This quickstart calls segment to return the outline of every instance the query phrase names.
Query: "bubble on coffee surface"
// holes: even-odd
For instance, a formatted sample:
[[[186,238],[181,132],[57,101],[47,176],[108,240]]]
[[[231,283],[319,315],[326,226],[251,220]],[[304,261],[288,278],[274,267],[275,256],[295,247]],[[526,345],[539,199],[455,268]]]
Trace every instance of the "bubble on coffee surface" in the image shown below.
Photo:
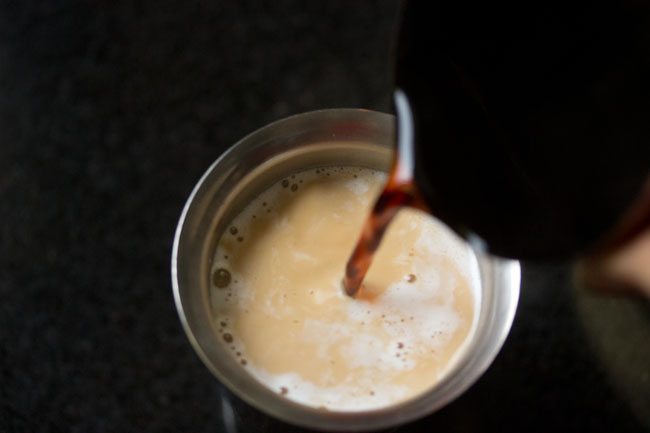
[[[217,268],[213,273],[213,283],[216,287],[221,289],[226,288],[230,284],[231,280],[231,274],[227,269],[223,268]],[[227,255],[224,255],[224,257],[227,261]]]
[[[288,390],[283,397],[302,404],[329,410],[351,411],[381,408],[417,395],[441,378],[463,348],[463,338],[457,343],[459,329],[464,329],[467,337],[473,332],[480,300],[476,258],[439,224],[426,215],[411,212],[394,223],[393,245],[386,245],[397,255],[386,264],[379,249],[376,268],[372,268],[360,299],[350,299],[339,290],[344,266],[365,216],[386,177],[384,173],[357,167],[321,167],[285,177],[256,198],[230,224],[238,233],[220,238],[214,257],[212,269],[228,268],[232,278],[227,288],[212,290],[210,300],[216,327],[225,322],[220,338],[240,365],[271,390]],[[473,303],[472,317],[463,320],[454,309],[457,290],[443,289],[462,285],[467,283]],[[446,348],[453,343],[459,347],[428,379],[415,374],[422,363],[447,359]],[[400,268],[389,278],[392,283],[380,288],[373,281],[373,272],[390,274],[392,267]],[[309,221],[295,209],[298,198],[303,206],[314,208]],[[319,368],[305,368],[307,358]],[[292,285],[292,278],[299,278],[305,284]],[[454,270],[471,268],[466,276]],[[293,273],[291,278],[281,272],[284,267]],[[226,342],[222,334],[227,332],[233,340]],[[237,242],[238,237],[246,238],[246,242]],[[328,317],[321,317],[322,308]]]

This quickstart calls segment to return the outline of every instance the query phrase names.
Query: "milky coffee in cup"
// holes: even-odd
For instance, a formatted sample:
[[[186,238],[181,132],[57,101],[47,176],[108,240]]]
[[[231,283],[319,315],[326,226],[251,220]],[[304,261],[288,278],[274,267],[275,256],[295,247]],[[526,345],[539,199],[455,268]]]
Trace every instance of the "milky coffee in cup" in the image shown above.
[[[478,266],[471,249],[431,216],[405,208],[391,224],[361,289],[355,300],[344,294],[341,285],[345,265],[365,219],[386,178],[385,173],[358,167],[323,167],[290,175],[259,195],[230,224],[217,245],[212,267],[211,305],[215,326],[221,342],[250,374],[283,397],[304,405],[336,411],[353,411],[383,408],[417,396],[434,386],[454,364],[475,329],[480,301],[480,284]]]

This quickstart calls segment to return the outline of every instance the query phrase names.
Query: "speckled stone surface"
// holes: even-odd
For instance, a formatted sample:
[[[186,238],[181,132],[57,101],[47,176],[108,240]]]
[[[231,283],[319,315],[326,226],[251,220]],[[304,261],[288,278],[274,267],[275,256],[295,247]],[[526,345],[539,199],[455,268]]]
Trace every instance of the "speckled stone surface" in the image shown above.
[[[393,1],[242,1],[12,0],[0,2],[0,432],[265,432],[298,431],[257,412],[229,394],[202,365],[184,336],[174,308],[169,273],[172,236],[185,199],[204,170],[232,143],[260,126],[293,113],[328,107],[357,107],[390,110],[390,42],[398,7]],[[565,431],[632,432],[650,430],[650,402],[637,402],[650,389],[648,354],[621,335],[619,363],[604,362],[600,352],[612,350],[590,337],[590,314],[581,314],[580,300],[586,295],[570,287],[570,273],[565,265],[524,266],[522,297],[514,327],[498,359],[479,382],[457,401],[429,418],[392,430],[399,432]],[[626,357],[648,361],[630,365],[632,380],[621,386],[612,365],[626,365]],[[626,322],[615,301],[602,321]],[[634,304],[643,326],[649,326],[647,305]]]

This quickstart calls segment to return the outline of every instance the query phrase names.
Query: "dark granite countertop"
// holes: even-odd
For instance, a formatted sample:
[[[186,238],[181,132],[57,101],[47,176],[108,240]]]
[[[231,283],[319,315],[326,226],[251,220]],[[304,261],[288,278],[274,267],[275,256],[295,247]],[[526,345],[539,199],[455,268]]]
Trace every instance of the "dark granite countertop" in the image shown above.
[[[218,155],[249,131],[290,114],[326,107],[358,107],[389,110],[389,45],[398,7],[393,1],[241,1],[11,0],[0,2],[0,432],[227,432],[223,414],[233,412],[238,432],[270,432],[294,430],[264,416],[232,397],[201,364],[181,329],[173,303],[169,273],[172,237],[182,206],[196,180]],[[523,292],[512,332],[493,366],[465,395],[433,416],[393,431],[481,432],[486,431],[650,431],[650,307],[644,303],[594,297],[572,287],[567,265],[523,265]]]

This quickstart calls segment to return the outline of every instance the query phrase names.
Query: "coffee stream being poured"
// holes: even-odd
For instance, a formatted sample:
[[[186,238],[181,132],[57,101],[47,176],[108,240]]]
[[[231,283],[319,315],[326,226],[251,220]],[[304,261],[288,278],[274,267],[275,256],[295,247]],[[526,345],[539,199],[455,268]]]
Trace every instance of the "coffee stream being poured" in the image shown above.
[[[650,182],[650,115],[647,107],[650,100],[650,7],[644,2],[567,2],[560,4],[544,1],[520,2],[515,1],[467,2],[461,0],[450,2],[406,1],[397,46],[395,103],[398,120],[398,150],[389,183],[374,208],[346,270],[345,289],[351,296],[358,289],[387,225],[402,205],[426,206],[436,216],[462,236],[482,240],[491,254],[522,259],[560,259],[604,251],[628,241],[650,225],[650,194],[644,200],[643,187]],[[396,176],[408,158],[408,176]]]
[[[369,216],[366,220],[362,229],[361,235],[351,256],[347,263],[345,277],[343,283],[344,289],[349,296],[354,296],[360,288],[363,280],[372,262],[374,254],[379,246],[387,228],[402,207],[409,206],[422,210],[427,211],[426,205],[421,198],[417,190],[413,177],[414,158],[412,145],[413,135],[412,117],[410,112],[410,108],[403,93],[398,90],[395,95],[395,104],[398,114],[398,119],[400,123],[398,127],[397,151],[394,157],[388,180],[381,194],[375,203]]]

